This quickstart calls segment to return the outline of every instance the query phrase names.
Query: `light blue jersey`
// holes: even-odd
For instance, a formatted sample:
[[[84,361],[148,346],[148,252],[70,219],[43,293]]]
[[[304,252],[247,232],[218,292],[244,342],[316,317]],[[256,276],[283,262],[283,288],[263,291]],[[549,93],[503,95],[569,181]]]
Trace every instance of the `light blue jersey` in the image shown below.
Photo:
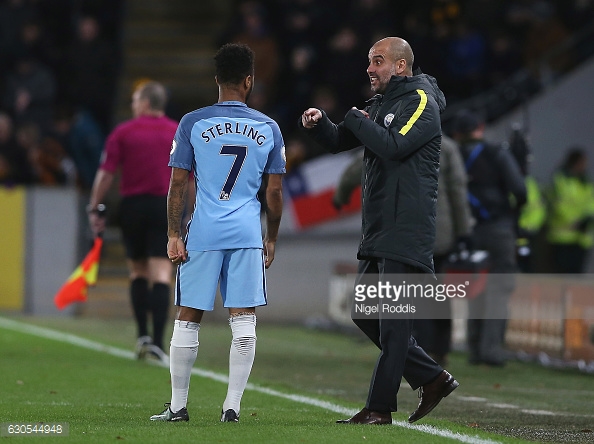
[[[260,219],[261,206],[257,196],[262,180],[263,173],[274,174],[285,173],[284,141],[276,121],[240,102],[231,101],[219,103],[188,113],[181,120],[174,138],[168,166],[194,171],[197,192],[195,206],[186,241],[186,250],[203,251],[245,248],[262,248],[262,231]]]

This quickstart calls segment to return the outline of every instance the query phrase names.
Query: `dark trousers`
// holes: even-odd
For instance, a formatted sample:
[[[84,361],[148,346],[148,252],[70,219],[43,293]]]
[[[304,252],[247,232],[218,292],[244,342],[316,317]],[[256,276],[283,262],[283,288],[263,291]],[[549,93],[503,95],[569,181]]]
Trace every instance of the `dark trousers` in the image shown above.
[[[475,227],[474,244],[476,248],[487,250],[490,256],[490,272],[485,291],[469,302],[469,316],[467,324],[467,340],[469,351],[469,360],[475,363],[482,362],[497,364],[502,364],[505,360],[505,353],[503,347],[507,324],[509,299],[515,287],[515,275],[517,271],[516,258],[516,239],[513,220],[502,219],[497,221],[480,223]]]
[[[369,318],[353,318],[354,323],[372,340],[381,351],[376,364],[371,381],[366,408],[373,411],[384,412],[397,411],[397,397],[402,377],[406,379],[413,390],[434,380],[444,369],[430,358],[411,335],[413,324],[413,319],[386,319],[381,317],[375,319]],[[399,274],[420,273],[419,269],[393,260],[380,258],[359,261],[357,283],[363,282],[365,277],[371,275],[377,276],[381,280],[385,274]]]
[[[449,353],[451,349],[452,329],[452,312],[451,301],[449,298],[443,302],[443,319],[415,319],[413,334],[417,341],[418,345],[433,356],[442,358]],[[443,273],[444,265],[447,259],[447,255],[434,255],[434,264],[436,273]]]

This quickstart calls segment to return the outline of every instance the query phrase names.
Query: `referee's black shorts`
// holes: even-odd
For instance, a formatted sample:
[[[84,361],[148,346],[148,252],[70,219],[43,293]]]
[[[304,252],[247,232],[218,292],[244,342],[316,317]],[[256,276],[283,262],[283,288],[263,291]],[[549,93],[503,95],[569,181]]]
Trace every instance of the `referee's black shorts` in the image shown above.
[[[151,257],[167,257],[167,196],[139,195],[121,198],[119,217],[127,258],[135,260]]]

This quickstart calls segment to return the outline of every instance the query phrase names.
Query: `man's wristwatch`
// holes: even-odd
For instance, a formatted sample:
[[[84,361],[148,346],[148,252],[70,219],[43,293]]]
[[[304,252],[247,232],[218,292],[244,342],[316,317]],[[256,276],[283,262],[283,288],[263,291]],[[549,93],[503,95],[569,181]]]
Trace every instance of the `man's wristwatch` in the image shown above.
[[[95,207],[87,206],[86,210],[88,214],[96,214],[100,216],[104,216],[106,211],[106,206],[103,204],[99,204]]]

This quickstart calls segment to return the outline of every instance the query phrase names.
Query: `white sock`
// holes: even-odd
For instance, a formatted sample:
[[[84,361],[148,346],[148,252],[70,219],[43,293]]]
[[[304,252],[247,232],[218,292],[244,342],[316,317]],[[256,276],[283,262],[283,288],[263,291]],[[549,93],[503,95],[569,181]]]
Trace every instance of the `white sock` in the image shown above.
[[[229,380],[227,396],[223,404],[223,412],[232,409],[239,414],[241,399],[247,383],[252,367],[255,355],[256,341],[256,316],[251,314],[231,317],[229,322],[232,332],[232,341],[230,349],[229,364]]]
[[[170,367],[172,394],[170,410],[176,412],[185,407],[187,403],[191,372],[192,368],[197,356],[199,342],[198,341],[198,335],[200,324],[193,322],[175,320],[170,349]]]

